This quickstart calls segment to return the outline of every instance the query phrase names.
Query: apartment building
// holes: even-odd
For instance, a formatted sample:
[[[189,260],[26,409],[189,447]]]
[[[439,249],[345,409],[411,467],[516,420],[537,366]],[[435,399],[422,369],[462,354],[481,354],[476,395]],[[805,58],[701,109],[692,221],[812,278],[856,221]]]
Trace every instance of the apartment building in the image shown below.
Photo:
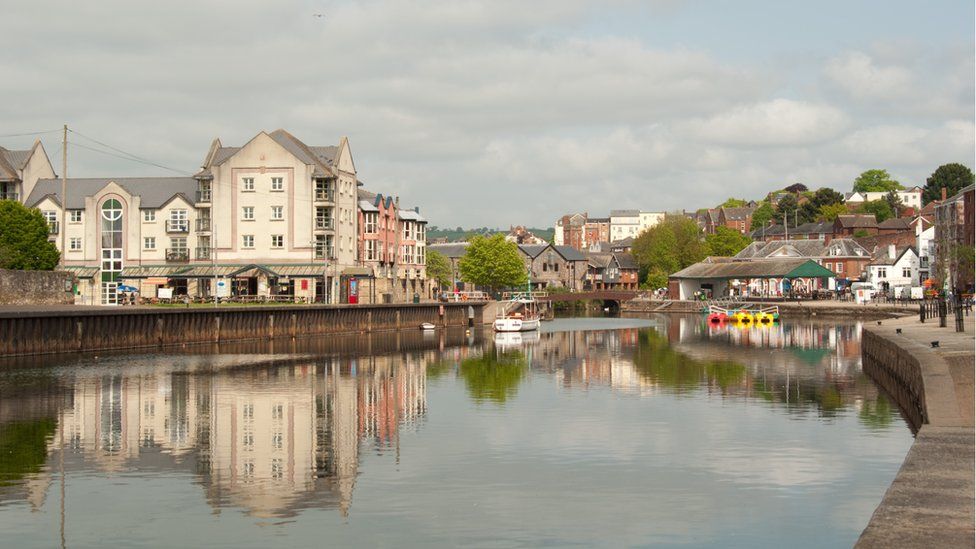
[[[903,206],[913,208],[916,212],[922,208],[922,198],[923,188],[916,186],[909,189],[894,191]],[[849,204],[860,204],[866,202],[885,199],[889,192],[853,192],[845,194],[845,201]]]
[[[198,172],[191,177],[110,178],[68,178],[64,222],[62,226],[61,184],[39,142],[31,151],[4,151],[1,172],[4,178],[2,191],[32,207],[37,207],[48,220],[54,240],[60,249],[64,230],[64,266],[80,278],[80,302],[116,304],[120,285],[135,287],[142,297],[156,297],[160,288],[195,299],[225,298],[336,303],[348,299],[362,273],[360,185],[348,140],[342,137],[337,145],[309,146],[282,128],[268,133],[262,131],[241,146],[225,146],[219,138],[213,141]],[[393,223],[405,232],[401,244],[410,248],[395,251],[410,262],[400,262],[404,288],[425,288],[425,222],[417,212],[405,212],[406,223]]]

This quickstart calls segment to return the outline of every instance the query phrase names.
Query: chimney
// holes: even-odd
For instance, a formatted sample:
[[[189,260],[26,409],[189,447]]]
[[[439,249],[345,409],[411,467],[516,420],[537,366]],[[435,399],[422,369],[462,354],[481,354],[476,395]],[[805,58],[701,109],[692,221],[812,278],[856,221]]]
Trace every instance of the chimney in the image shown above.
[[[889,244],[888,247],[888,257],[893,260],[896,258],[896,246],[893,244]]]
[[[946,197],[947,192],[945,187],[941,187],[941,200],[944,201],[946,200],[947,196]]]

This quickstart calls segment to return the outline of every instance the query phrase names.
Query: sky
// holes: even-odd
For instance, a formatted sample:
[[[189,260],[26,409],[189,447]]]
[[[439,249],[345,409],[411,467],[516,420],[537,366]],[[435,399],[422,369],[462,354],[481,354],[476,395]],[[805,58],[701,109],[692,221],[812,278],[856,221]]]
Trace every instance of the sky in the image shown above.
[[[331,145],[348,136],[360,178],[371,191],[400,196],[402,204],[418,206],[433,226],[550,226],[563,214],[576,211],[603,218],[611,209],[678,210],[713,206],[728,197],[756,198],[795,182],[847,191],[859,172],[882,167],[905,185],[920,185],[941,164],[958,161],[973,168],[976,145],[974,82],[976,19],[973,1],[824,1],[820,2],[641,0],[547,0],[279,1],[55,2],[41,0],[4,5],[6,51],[0,58],[0,146],[25,150],[39,136],[60,173],[60,126],[69,124],[69,177],[112,177],[193,174],[217,136],[225,146],[242,145],[261,130],[286,129],[310,145]],[[169,169],[117,158],[120,150]]]

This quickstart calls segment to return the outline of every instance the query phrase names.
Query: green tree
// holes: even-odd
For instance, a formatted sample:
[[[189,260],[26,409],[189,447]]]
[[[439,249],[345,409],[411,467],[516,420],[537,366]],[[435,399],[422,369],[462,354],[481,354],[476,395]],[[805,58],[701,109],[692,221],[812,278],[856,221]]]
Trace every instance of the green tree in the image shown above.
[[[884,199],[881,199],[862,203],[858,208],[858,213],[869,214],[873,214],[879,223],[888,219],[894,217],[895,213],[892,209],[890,204]]]
[[[660,278],[660,274],[670,274],[704,259],[707,255],[707,248],[701,238],[700,230],[694,221],[682,215],[667,215],[663,221],[641,233],[633,242],[632,251],[634,257],[641,269],[641,275],[646,278],[653,272]]]
[[[897,181],[892,179],[886,170],[880,169],[872,169],[864,172],[857,177],[853,184],[853,192],[886,192],[894,190],[902,190],[904,187]]]
[[[895,191],[889,191],[885,196],[883,200],[888,204],[891,209],[893,213],[893,217],[899,216],[901,212],[904,208],[904,204],[898,195]]]
[[[956,194],[963,188],[974,183],[974,174],[967,166],[957,163],[952,163],[939,166],[927,180],[922,194],[923,204],[927,204],[932,201],[941,199],[942,188],[946,188],[946,196],[950,197]]]
[[[771,204],[767,201],[763,201],[755,211],[753,212],[751,220],[750,231],[754,231],[769,223],[769,221],[773,219],[775,212]]]
[[[428,249],[426,257],[426,272],[428,278],[434,280],[439,288],[450,287],[453,285],[453,274],[449,263],[445,256],[438,252]]]
[[[708,250],[708,254],[712,256],[721,256],[728,257],[733,256],[746,247],[752,240],[748,237],[735,230],[722,226],[716,228],[716,233],[705,236],[705,242]]]
[[[495,290],[501,287],[525,285],[527,278],[526,268],[516,244],[505,240],[503,235],[499,233],[491,236],[485,236],[477,235],[471,238],[465,254],[459,261],[458,265],[461,277],[465,281]]]
[[[811,201],[818,209],[824,206],[838,204],[842,204],[844,201],[844,196],[833,189],[826,187],[820,187],[812,196]]]
[[[515,395],[518,387],[525,375],[527,361],[522,353],[518,352],[501,353],[497,356],[490,354],[462,360],[459,366],[459,374],[464,380],[470,396],[477,402],[490,401],[503,405],[507,400]]]
[[[60,255],[55,245],[48,240],[49,226],[39,210],[27,208],[18,202],[10,200],[0,200],[0,268],[19,270],[53,270],[58,263]]]
[[[829,204],[821,206],[819,210],[819,218],[824,221],[832,222],[840,215],[848,214],[847,206],[842,203],[838,203],[836,204]]]
[[[727,200],[718,206],[718,208],[723,208],[744,207],[747,205],[747,201],[743,199],[732,198],[728,198]]]

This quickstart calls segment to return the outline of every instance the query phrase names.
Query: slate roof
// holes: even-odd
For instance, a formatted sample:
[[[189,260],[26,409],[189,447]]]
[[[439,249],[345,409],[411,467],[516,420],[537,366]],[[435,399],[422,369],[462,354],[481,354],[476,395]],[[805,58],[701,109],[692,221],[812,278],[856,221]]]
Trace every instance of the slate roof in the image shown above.
[[[427,251],[435,251],[448,258],[455,259],[462,257],[466,252],[468,244],[466,241],[461,243],[437,244],[431,244],[427,245]]]
[[[404,220],[413,221],[420,223],[425,223],[428,221],[416,211],[411,209],[401,209],[398,214],[400,219]]]
[[[780,225],[768,225],[755,230],[751,235],[753,239],[757,239],[762,238],[765,236],[775,236],[784,234],[784,226]]]
[[[180,195],[191,204],[195,204],[195,193],[198,185],[197,180],[192,177],[137,177],[133,178],[67,178],[68,200],[67,209],[85,209],[85,198],[93,196],[110,182],[114,182],[131,194],[141,198],[140,207],[144,209],[159,208],[175,196]],[[32,208],[50,194],[60,205],[61,179],[39,179],[24,204]]]
[[[587,260],[589,265],[593,267],[600,268],[606,268],[609,264],[613,255],[609,253],[600,253],[592,252],[587,254]]]
[[[744,220],[750,216],[751,216],[755,208],[743,207],[733,207],[731,208],[722,208],[720,212],[723,212],[726,219],[731,220]]]
[[[610,217],[639,217],[639,210],[610,210]]]
[[[869,257],[870,253],[862,246],[852,239],[833,239],[825,247],[825,257]]]
[[[549,248],[549,244],[539,245],[533,245],[521,244],[523,245],[518,245],[519,249],[529,257],[533,259],[543,252],[545,249]]]
[[[790,234],[828,234],[833,232],[833,223],[829,222],[812,222],[810,223],[806,223],[790,229]]]
[[[900,261],[903,256],[910,251],[917,256],[917,252],[914,246],[908,246],[896,251],[895,258],[891,258],[885,250],[883,256],[872,261],[869,265],[880,266],[889,266],[894,265]]]
[[[578,250],[570,246],[552,246],[565,260],[570,261],[585,261],[586,257]]]
[[[372,201],[364,199],[360,199],[358,203],[359,209],[365,212],[379,212],[379,209]]]
[[[614,255],[621,269],[633,270],[639,268],[638,264],[632,255],[627,253],[616,253]]]
[[[627,247],[632,246],[634,239],[633,237],[627,237],[616,241],[610,243],[611,247]]]
[[[25,151],[11,150],[0,147],[0,180],[19,180],[17,170],[22,169],[30,155],[30,150]]]
[[[325,176],[334,174],[332,168],[338,150],[338,146],[309,146],[285,130],[278,129],[268,134],[268,136],[305,164],[314,166],[313,176]],[[210,165],[219,165],[225,162],[243,147],[225,147],[221,146],[215,152]],[[197,174],[197,177],[205,177],[211,175],[209,165]]]
[[[890,218],[878,224],[877,226],[879,229],[898,230],[906,230],[910,229],[910,221],[906,219],[902,218]]]
[[[727,279],[760,278],[807,277],[834,277],[834,273],[828,270],[809,259],[801,258],[797,259],[771,259],[748,261],[708,263],[704,262],[697,263],[673,274],[668,278],[675,279]]]
[[[759,241],[754,241],[756,242],[752,242],[739,252],[735,257],[741,259],[749,259],[759,257],[759,253],[762,248],[768,243]]]

